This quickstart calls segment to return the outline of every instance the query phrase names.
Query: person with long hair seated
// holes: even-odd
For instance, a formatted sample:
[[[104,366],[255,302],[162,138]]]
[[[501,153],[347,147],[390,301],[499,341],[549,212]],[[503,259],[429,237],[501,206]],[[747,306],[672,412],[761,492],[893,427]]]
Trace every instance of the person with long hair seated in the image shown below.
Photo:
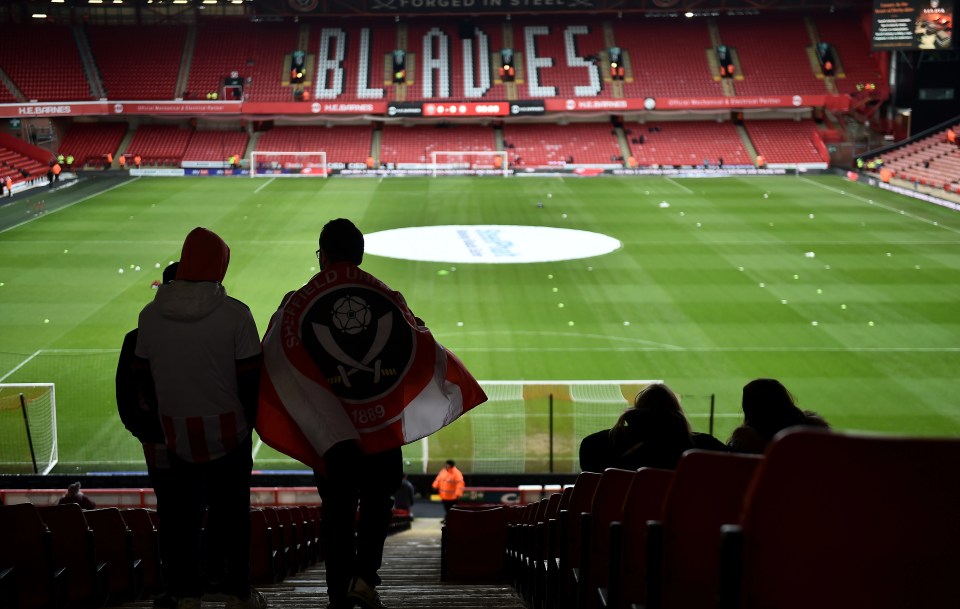
[[[634,405],[622,414],[611,429],[597,432],[587,436],[582,440],[579,450],[581,471],[602,472],[607,468],[636,469],[642,467],[653,467],[673,469],[684,451],[694,448],[724,451],[726,447],[713,436],[692,431],[676,394],[664,384],[656,383],[646,387],[635,398]]]
[[[730,450],[736,452],[762,454],[773,437],[783,429],[796,426],[811,426],[829,428],[828,423],[819,415],[811,411],[804,411],[797,407],[793,395],[776,379],[761,378],[750,381],[743,387],[742,407],[744,418],[744,423],[735,429],[727,443]]]

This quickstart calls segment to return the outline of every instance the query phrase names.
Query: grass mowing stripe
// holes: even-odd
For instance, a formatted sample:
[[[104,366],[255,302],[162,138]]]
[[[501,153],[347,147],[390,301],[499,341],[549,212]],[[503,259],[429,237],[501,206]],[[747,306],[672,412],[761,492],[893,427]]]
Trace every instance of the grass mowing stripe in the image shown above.
[[[37,350],[23,361],[0,378],[0,382],[1,382],[12,375],[40,354],[43,350]]]
[[[117,347],[150,297],[154,263],[167,261],[192,226],[210,226],[232,246],[232,260],[225,283],[230,293],[249,305],[262,332],[283,294],[316,273],[316,236],[326,219],[347,215],[366,232],[413,226],[502,224],[575,228],[609,235],[624,243],[615,253],[590,259],[529,264],[444,264],[370,256],[363,267],[403,292],[412,308],[479,379],[576,379],[661,378],[684,397],[686,411],[704,414],[711,393],[719,413],[738,414],[743,383],[759,376],[781,379],[806,407],[819,411],[838,429],[960,437],[960,406],[956,402],[960,320],[960,238],[888,211],[902,208],[959,227],[953,215],[886,191],[852,189],[876,201],[873,212],[857,196],[839,196],[845,185],[839,177],[679,180],[677,185],[659,177],[566,180],[534,176],[527,179],[275,180],[268,196],[255,194],[243,180],[150,178],[84,206],[0,236],[0,375],[23,363],[7,380],[56,382],[61,472],[117,468],[111,461],[136,462],[141,447],[119,424],[113,405]],[[442,459],[493,464],[474,436],[499,411],[495,403],[470,413],[419,445],[403,449],[414,471],[439,468]],[[546,402],[534,390],[525,404],[526,472],[545,471]],[[557,459],[566,472],[576,464],[576,435],[568,414],[582,412],[583,403],[558,403]],[[257,461],[296,466],[267,446],[260,446]],[[737,422],[734,416],[716,419],[715,434],[723,440]],[[131,264],[140,264],[149,274],[117,273]],[[103,185],[89,182],[75,197],[81,198]],[[706,418],[690,416],[699,432]],[[18,208],[9,223],[19,222],[25,212]]]
[[[799,179],[823,189],[829,190],[838,194],[855,199],[870,205],[874,205],[895,213],[915,219],[934,226],[942,228],[955,233],[960,234],[960,230],[920,216],[868,199],[830,186],[813,181],[805,177]]]
[[[107,188],[96,193],[91,194],[47,212],[41,216],[35,216],[27,220],[5,228],[0,229],[0,234],[24,225],[38,218],[47,216],[56,213],[80,203],[101,195],[120,187],[140,180],[140,176],[131,179]]]

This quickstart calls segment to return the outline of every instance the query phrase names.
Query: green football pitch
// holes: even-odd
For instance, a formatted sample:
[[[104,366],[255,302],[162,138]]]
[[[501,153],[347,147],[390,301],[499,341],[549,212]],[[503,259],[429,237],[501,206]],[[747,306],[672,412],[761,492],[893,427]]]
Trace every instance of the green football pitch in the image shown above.
[[[617,390],[617,385],[579,385],[578,381],[663,379],[680,394],[694,428],[706,432],[711,395],[715,396],[714,434],[723,440],[738,422],[740,388],[753,377],[782,379],[803,408],[819,411],[835,428],[900,434],[958,436],[960,427],[960,214],[830,176],[708,179],[626,178],[257,179],[143,178],[127,181],[93,180],[0,207],[0,383],[55,383],[59,472],[143,470],[142,454],[115,414],[114,377],[117,354],[124,334],[135,326],[163,266],[178,258],[183,238],[196,225],[217,231],[233,249],[226,290],[250,306],[262,333],[282,296],[316,273],[317,234],[325,221],[339,216],[351,218],[367,234],[405,227],[486,225],[564,228],[607,236],[620,243],[612,252],[584,257],[567,232],[535,242],[549,262],[471,263],[445,257],[445,238],[421,235],[387,255],[368,254],[363,266],[401,292],[442,343],[458,355],[479,380],[557,382],[556,388],[497,386],[496,398],[426,440],[404,448],[410,471],[434,471],[445,458],[456,458],[466,471],[546,472],[552,450],[554,471],[575,472],[578,437],[611,424],[627,402],[588,396]],[[0,446],[13,446],[24,431],[19,411],[0,405]],[[287,471],[303,467],[257,442],[256,468]],[[430,251],[438,261],[403,260],[406,250]],[[555,393],[551,418],[545,396]],[[43,198],[45,213],[37,214],[35,202]]]

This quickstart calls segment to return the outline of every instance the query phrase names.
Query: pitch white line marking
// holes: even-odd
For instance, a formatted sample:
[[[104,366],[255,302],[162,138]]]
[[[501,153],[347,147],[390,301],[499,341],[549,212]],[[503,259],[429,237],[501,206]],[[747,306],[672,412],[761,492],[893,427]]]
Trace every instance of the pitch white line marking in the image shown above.
[[[41,353],[42,350],[37,350],[31,355],[11,370],[6,374],[0,378],[0,382],[1,382],[13,374],[32,360]]]
[[[99,192],[89,195],[71,203],[69,203],[45,213],[41,216],[35,216],[29,219],[4,229],[0,230],[0,233],[6,232],[28,223],[38,218],[53,214],[95,197],[106,193],[122,186],[138,181],[141,177],[136,177],[132,179],[113,186]]]
[[[960,234],[960,230],[946,225],[937,221],[927,219],[905,211],[856,195],[817,182],[804,177],[799,178],[799,179],[819,187],[860,201],[869,204],[897,213],[949,231]]]
[[[253,449],[252,454],[252,460],[256,460],[259,451],[263,445],[263,441],[258,436],[256,444]]]
[[[274,181],[277,178],[273,177],[275,178],[271,178],[266,182],[259,187],[254,191],[255,194],[258,193],[264,188]]]
[[[690,194],[695,194],[693,191],[672,179],[673,178],[667,177],[666,176],[666,180],[672,184],[680,188],[686,192]]]

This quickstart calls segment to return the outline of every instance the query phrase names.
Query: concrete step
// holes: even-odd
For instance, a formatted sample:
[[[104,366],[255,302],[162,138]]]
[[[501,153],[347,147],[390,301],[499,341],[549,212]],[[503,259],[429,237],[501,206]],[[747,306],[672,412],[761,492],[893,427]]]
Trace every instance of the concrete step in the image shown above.
[[[524,604],[512,587],[506,584],[440,583],[440,518],[416,518],[410,529],[388,537],[384,549],[384,562],[380,572],[383,583],[378,587],[383,603],[393,609],[524,609]],[[322,563],[288,578],[278,584],[259,586],[271,609],[324,609],[327,605],[326,587]],[[107,607],[147,609],[152,607],[152,599],[146,598],[135,603],[111,604]],[[220,609],[224,603],[203,603],[204,609]]]

